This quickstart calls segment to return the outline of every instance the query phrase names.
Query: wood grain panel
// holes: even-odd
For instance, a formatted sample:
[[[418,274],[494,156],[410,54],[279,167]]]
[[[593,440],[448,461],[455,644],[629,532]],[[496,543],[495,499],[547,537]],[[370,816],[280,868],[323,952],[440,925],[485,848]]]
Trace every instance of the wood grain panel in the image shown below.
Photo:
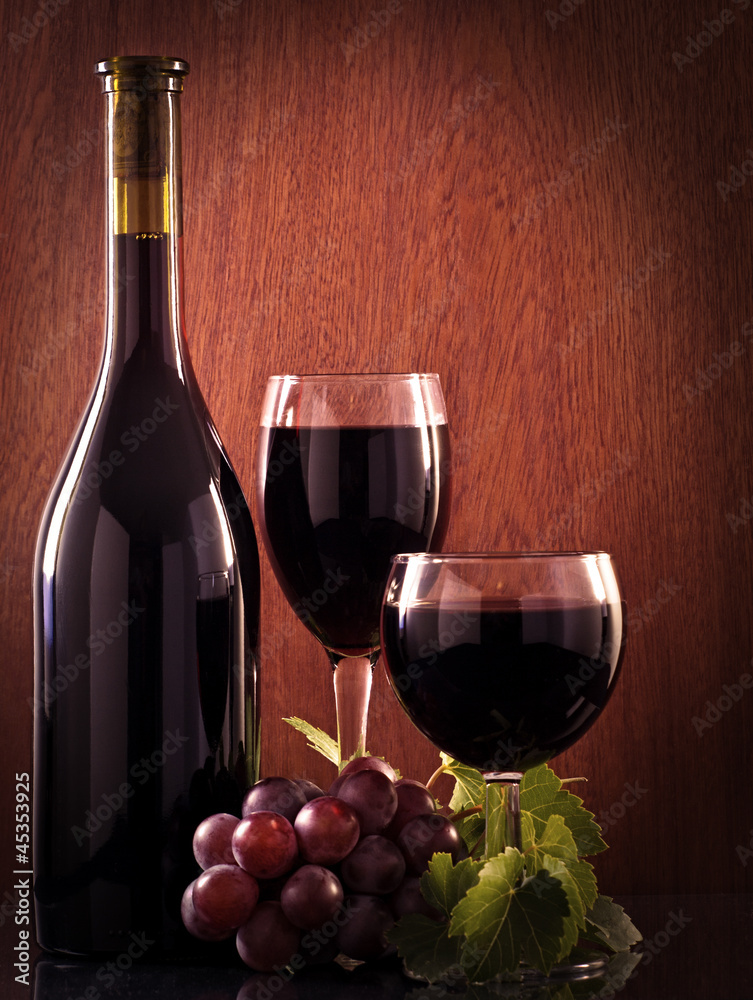
[[[3,555],[0,559],[0,629],[4,654],[0,713],[8,751],[0,760],[0,803],[10,803],[14,772],[31,768],[31,572],[34,534],[46,491],[95,377],[101,346],[103,292],[102,101],[91,67],[106,54],[149,51],[181,55],[192,64],[183,101],[188,332],[195,368],[245,489],[253,498],[256,425],[266,375],[283,371],[434,370],[441,373],[451,416],[456,490],[447,548],[603,547],[616,554],[628,608],[629,633],[622,683],[599,726],[556,763],[558,773],[587,775],[586,800],[603,821],[612,849],[597,862],[602,885],[611,892],[750,890],[752,867],[736,849],[750,842],[753,692],[733,700],[725,688],[753,673],[751,473],[751,267],[753,10],[729,0],[734,20],[687,64],[675,59],[718,13],[718,5],[584,0],[582,4],[506,2],[253,2],[249,0],[64,4],[34,31],[35,1],[3,2],[2,9],[1,190]],[[329,781],[328,768],[281,719],[294,713],[332,730],[335,717],[325,656],[285,604],[263,559],[264,770]],[[428,777],[437,757],[397,709],[377,669],[370,745],[410,775]],[[13,818],[0,808],[0,895],[9,879]]]

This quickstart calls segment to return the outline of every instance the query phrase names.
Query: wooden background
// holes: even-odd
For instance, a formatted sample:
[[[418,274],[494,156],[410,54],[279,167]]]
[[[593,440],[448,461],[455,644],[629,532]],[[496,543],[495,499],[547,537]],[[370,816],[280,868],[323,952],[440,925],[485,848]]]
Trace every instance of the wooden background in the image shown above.
[[[560,775],[587,775],[586,800],[603,822],[610,850],[597,861],[601,888],[612,893],[736,891],[751,887],[753,693],[739,678],[753,675],[751,446],[753,122],[753,9],[748,0],[720,2],[635,0],[412,0],[112,2],[4,0],[0,36],[2,487],[0,573],[0,898],[11,885],[14,773],[30,770],[32,655],[30,576],[35,532],[46,492],[96,376],[103,332],[103,97],[91,69],[99,57],[147,52],[182,56],[192,64],[183,99],[188,332],[196,372],[245,489],[253,496],[255,432],[266,375],[287,371],[432,370],[441,374],[451,418],[456,489],[447,549],[604,547],[616,555],[629,612],[629,636],[621,685],[599,725],[554,766]],[[264,559],[264,771],[330,781],[331,771],[280,718],[293,713],[333,730],[334,716],[326,658],[285,605]],[[427,779],[437,756],[400,714],[378,669],[369,745],[409,775]]]

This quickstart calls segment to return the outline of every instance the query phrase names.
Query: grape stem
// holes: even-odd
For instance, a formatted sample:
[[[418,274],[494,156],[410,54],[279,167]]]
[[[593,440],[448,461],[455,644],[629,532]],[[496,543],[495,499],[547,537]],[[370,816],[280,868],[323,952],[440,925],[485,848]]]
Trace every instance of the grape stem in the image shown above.
[[[441,775],[443,773],[449,770],[449,768],[445,764],[441,764],[435,771],[431,776],[427,782],[425,787],[430,790],[432,786],[435,782]]]
[[[475,805],[453,814],[449,817],[451,821],[455,822],[463,819],[468,816],[480,813],[483,811],[483,806],[479,805]]]

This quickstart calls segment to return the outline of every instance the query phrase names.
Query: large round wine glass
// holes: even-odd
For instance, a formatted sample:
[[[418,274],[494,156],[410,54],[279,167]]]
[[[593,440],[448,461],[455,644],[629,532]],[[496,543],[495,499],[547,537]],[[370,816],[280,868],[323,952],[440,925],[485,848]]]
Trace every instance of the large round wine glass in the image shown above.
[[[390,683],[402,706],[419,730],[438,748],[482,773],[504,819],[498,828],[487,830],[487,854],[521,845],[518,790],[524,771],[556,756],[580,738],[598,718],[613,690],[621,664],[624,634],[624,610],[611,558],[605,552],[535,553],[405,554],[395,555],[385,594],[381,622],[383,657]]]
[[[443,395],[437,374],[349,374],[272,376],[267,383],[260,429],[257,482],[261,533],[272,565],[283,592],[301,620],[325,647],[333,669],[340,755],[343,760],[365,752],[366,721],[373,668],[379,654],[379,611],[392,555],[402,551],[438,550],[443,540],[448,520],[450,475],[449,436]]]

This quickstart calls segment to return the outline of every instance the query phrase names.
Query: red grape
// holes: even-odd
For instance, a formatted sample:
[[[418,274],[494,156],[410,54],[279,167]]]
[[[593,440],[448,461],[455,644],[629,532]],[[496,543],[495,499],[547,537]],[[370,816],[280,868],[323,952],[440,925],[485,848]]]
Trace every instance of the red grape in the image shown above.
[[[444,920],[443,915],[437,910],[430,906],[421,893],[419,876],[406,876],[390,897],[390,904],[394,915],[396,919],[408,914],[422,914],[434,920],[440,921]]]
[[[201,822],[196,829],[193,838],[193,853],[200,867],[205,870],[215,865],[222,864],[236,864],[232,849],[232,835],[239,821],[237,816],[226,813],[218,813],[208,817]]]
[[[243,962],[251,968],[263,972],[271,972],[278,968],[288,965],[299,950],[300,940],[300,931],[285,916],[280,903],[271,901],[258,904],[248,920],[237,932],[236,941],[237,950]]]
[[[327,793],[330,796],[338,796],[341,786],[347,775],[341,774],[337,776],[329,787]]]
[[[460,858],[463,845],[461,837],[451,820],[436,813],[413,817],[404,825],[397,838],[397,843],[404,855],[408,873],[419,875],[428,868],[428,863],[434,853],[448,853],[452,856],[453,864]]]
[[[253,812],[239,821],[232,838],[233,853],[238,864],[253,876],[263,879],[272,879],[290,870],[294,863],[298,852],[296,837],[293,826],[283,815],[267,810]]]
[[[362,835],[381,833],[387,826],[393,817],[397,808],[398,800],[394,784],[382,771],[366,769],[347,775],[338,792],[338,797],[352,806],[358,817]]]
[[[324,865],[332,865],[342,860],[353,848],[359,839],[360,829],[357,814],[348,803],[329,795],[313,798],[298,813],[294,825],[301,856],[309,863]]]
[[[370,895],[387,895],[395,890],[405,876],[406,864],[401,851],[393,842],[380,835],[368,835],[358,842],[355,848],[343,861],[341,867],[342,880],[352,892]]]
[[[225,940],[233,935],[234,927],[219,929],[201,919],[197,913],[193,901],[193,891],[195,882],[191,882],[184,892],[181,902],[181,917],[184,925],[192,936],[203,941],[214,942]]]
[[[221,864],[213,867],[202,873],[196,880],[193,886],[192,897],[193,906],[197,915],[203,923],[220,932],[237,928],[249,918],[258,900],[259,888],[255,878],[238,866]]]
[[[342,886],[338,878],[330,869],[317,865],[308,864],[301,867],[290,876],[282,890],[280,900],[284,914],[293,924],[302,929],[312,929],[321,927],[324,923],[332,919],[342,905],[344,895]]]
[[[295,781],[282,777],[267,777],[255,783],[245,794],[242,806],[242,816],[245,817],[253,812],[264,811],[271,811],[281,814],[292,823],[301,807],[306,803],[307,799],[303,791]]]
[[[310,780],[301,778],[293,779],[298,786],[302,790],[307,801],[309,801],[313,798],[323,796],[325,793],[320,787]]]
[[[394,782],[396,781],[397,777],[396,773],[389,763],[381,758],[373,756],[364,756],[354,758],[345,765],[341,772],[341,776],[366,770],[374,770],[382,772]]]
[[[436,808],[436,802],[430,791],[421,783],[412,779],[402,779],[395,786],[398,802],[396,811],[389,825],[385,831],[385,836],[395,839],[406,822],[413,817],[434,812]]]
[[[241,819],[228,813],[216,813],[198,824],[193,837],[194,856],[204,871],[184,892],[180,909],[184,925],[195,938],[216,943],[235,935],[236,948],[244,963],[261,974],[333,959],[340,952],[357,961],[368,961],[395,952],[384,936],[396,919],[406,914],[420,913],[440,921],[446,919],[422,898],[419,876],[436,852],[448,852],[455,863],[463,854],[463,843],[452,822],[440,813],[432,793],[421,782],[397,778],[391,766],[376,756],[350,760],[327,793],[308,779],[264,778],[251,787],[243,798]],[[258,976],[260,990],[268,981]]]
[[[348,909],[348,917],[339,930],[338,939],[341,952],[352,959],[366,961],[381,957],[391,948],[384,935],[394,924],[392,913],[384,900],[372,895],[353,895],[345,898]]]

